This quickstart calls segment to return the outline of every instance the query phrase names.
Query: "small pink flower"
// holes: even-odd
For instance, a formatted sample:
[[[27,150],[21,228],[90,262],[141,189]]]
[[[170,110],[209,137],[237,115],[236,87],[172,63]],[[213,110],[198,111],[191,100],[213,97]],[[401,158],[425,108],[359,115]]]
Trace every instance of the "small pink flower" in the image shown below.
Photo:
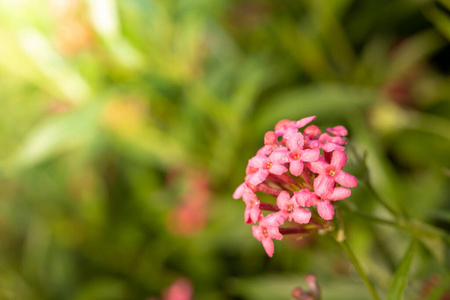
[[[179,278],[166,290],[164,300],[190,300],[192,299],[193,291],[193,286],[191,282],[187,279],[185,278]]]
[[[319,140],[323,143],[334,143],[339,145],[343,145],[346,143],[344,139],[342,137],[338,136],[331,136],[327,133],[324,133],[320,135]]]
[[[318,139],[321,133],[321,130],[315,125],[311,125],[307,127],[306,127],[303,132],[309,139]]]
[[[303,162],[307,162],[316,161],[319,157],[320,153],[318,149],[309,149],[303,150],[304,143],[304,139],[302,133],[296,133],[287,139],[286,143],[290,151],[289,155],[290,157],[290,163],[289,170],[293,176],[297,176],[301,175],[303,171],[303,166],[304,166]]]
[[[262,242],[264,248],[269,257],[273,257],[274,249],[273,239],[282,240],[283,236],[279,231],[278,226],[274,226],[268,222],[267,222],[265,218],[260,218],[259,225],[252,226],[252,231],[253,235],[258,241]]]
[[[239,186],[235,191],[232,198],[237,199],[242,198],[246,205],[246,208],[244,214],[245,223],[247,224],[256,223],[261,213],[259,205],[260,203],[256,195],[251,188],[247,187],[249,186],[245,182]]]
[[[267,131],[264,137],[264,144],[267,146],[278,146],[278,135],[273,131]]]
[[[295,134],[298,130],[298,129],[303,127],[307,124],[314,120],[317,116],[311,116],[302,119],[298,121],[282,120],[277,123],[275,127],[275,133],[279,136],[283,136],[284,138],[288,138],[291,134]]]
[[[346,128],[345,127],[340,125],[341,126],[336,126],[331,128],[327,128],[327,132],[336,136],[347,136],[348,132]]]
[[[313,192],[306,188],[299,191],[294,192],[294,197],[299,206],[304,207],[309,207],[317,204],[317,195]]]
[[[268,156],[272,153],[275,148],[274,147],[269,145],[266,145],[262,147],[257,151],[256,155],[259,155]]]
[[[322,160],[315,161],[308,164],[309,169],[313,172],[319,174],[314,181],[314,189],[317,195],[323,198],[326,198],[332,194],[336,182],[343,186],[348,187],[355,187],[357,184],[357,180],[354,176],[347,173],[341,170],[347,161],[347,155],[343,152],[337,150],[333,152],[330,164],[329,164]]]
[[[311,217],[311,212],[303,208],[300,208],[299,205],[295,199],[295,196],[291,198],[289,194],[285,191],[282,191],[277,198],[277,205],[281,210],[277,213],[285,219],[283,220],[289,219],[291,222],[293,218],[297,224],[304,224],[308,223]]]
[[[346,188],[340,187],[336,187],[330,195],[326,198],[321,198],[317,196],[309,201],[307,206],[316,205],[319,216],[325,220],[332,220],[335,213],[333,205],[332,206],[331,201],[335,201],[340,200],[347,198],[351,195],[351,190]]]
[[[264,181],[270,173],[277,175],[281,175],[288,171],[287,167],[283,165],[289,161],[288,154],[286,147],[282,147],[277,149],[271,153],[269,157],[261,155],[257,155],[249,160],[249,166],[259,169],[249,178],[248,182],[253,185],[256,185]]]

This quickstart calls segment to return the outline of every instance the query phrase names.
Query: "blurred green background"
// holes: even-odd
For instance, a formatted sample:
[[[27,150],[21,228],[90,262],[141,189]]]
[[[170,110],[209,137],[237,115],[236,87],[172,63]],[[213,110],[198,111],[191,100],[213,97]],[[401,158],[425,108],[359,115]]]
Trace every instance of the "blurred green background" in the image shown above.
[[[194,287],[194,300],[218,299],[266,300],[289,299],[292,288],[304,285],[305,274],[316,274],[325,299],[371,299],[368,291],[338,244],[330,236],[275,242],[275,257],[268,259],[261,244],[251,236],[251,226],[244,224],[244,203],[231,197],[235,188],[244,180],[246,162],[263,144],[263,135],[281,119],[297,120],[315,114],[320,128],[343,125],[349,129],[349,172],[358,176],[360,183],[347,203],[344,218],[348,240],[383,299],[412,236],[420,241],[410,269],[405,294],[406,299],[442,299],[450,294],[450,254],[448,237],[450,226],[450,2],[446,0],[303,0],[299,1],[227,0],[0,0],[0,299],[162,299],[163,291],[178,278],[188,278]],[[361,217],[360,213],[393,220],[364,182],[368,178],[379,195],[397,211],[420,225],[405,230]],[[423,234],[424,223],[432,224],[435,235]]]

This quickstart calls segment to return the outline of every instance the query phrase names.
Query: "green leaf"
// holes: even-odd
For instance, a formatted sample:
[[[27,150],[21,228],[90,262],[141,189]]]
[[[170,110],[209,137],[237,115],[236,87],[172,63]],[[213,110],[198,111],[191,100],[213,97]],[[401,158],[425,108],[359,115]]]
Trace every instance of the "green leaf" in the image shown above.
[[[417,247],[415,239],[412,239],[411,243],[407,251],[396,272],[389,290],[388,296],[387,300],[396,300],[403,299],[403,295],[408,275],[412,262]]]

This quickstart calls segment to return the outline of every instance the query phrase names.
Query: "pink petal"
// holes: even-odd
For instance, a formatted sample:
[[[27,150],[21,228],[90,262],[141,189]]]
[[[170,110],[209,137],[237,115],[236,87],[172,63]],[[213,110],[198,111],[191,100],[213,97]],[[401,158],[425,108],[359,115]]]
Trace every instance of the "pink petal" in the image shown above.
[[[250,224],[255,223],[257,222],[261,213],[259,206],[260,205],[255,205],[251,207],[249,206],[246,207],[244,215],[245,221],[246,224]]]
[[[267,227],[268,236],[272,239],[274,238],[275,239],[280,240],[284,237],[283,236],[279,231],[279,230],[278,226],[271,226]]]
[[[294,134],[287,139],[286,144],[291,151],[297,149],[301,150],[303,149],[304,141],[303,135],[301,133],[297,132],[298,133]]]
[[[357,184],[357,180],[354,176],[343,171],[339,171],[335,176],[335,180],[341,185],[347,187],[355,187]]]
[[[269,168],[270,173],[277,175],[281,175],[287,172],[289,170],[284,165],[280,164],[273,164],[270,169]]]
[[[351,190],[346,188],[340,187],[336,187],[335,189],[334,187],[333,193],[327,197],[327,200],[333,200],[331,201],[341,200],[347,198],[351,195]]]
[[[233,194],[232,198],[237,199],[241,198],[244,193],[246,187],[246,183],[242,183],[242,184],[238,186]]]
[[[256,156],[269,156],[273,151],[273,147],[268,145],[266,145],[264,146],[257,151]]]
[[[243,201],[247,204],[245,205],[253,205],[253,204],[258,202],[259,201],[255,193],[249,188],[247,188],[244,192],[242,196]]]
[[[278,144],[278,137],[275,132],[271,131],[267,131],[264,137],[264,144],[267,145],[273,145]]]
[[[335,211],[334,213],[334,210],[333,205],[328,201],[323,200],[325,201],[320,201],[317,205],[317,209],[320,216],[321,217],[325,220],[329,220],[333,219]]]
[[[290,204],[291,203],[290,199],[291,200],[289,193],[285,191],[281,191],[277,198],[277,206],[282,210]]]
[[[296,126],[297,128],[301,128],[315,119],[316,119],[316,116],[312,116],[304,118],[303,118],[300,120],[296,122]]]
[[[304,165],[302,161],[298,159],[299,160],[294,160],[290,162],[289,171],[290,171],[292,175],[296,176],[300,176],[301,175],[303,171],[303,167]]]
[[[297,192],[294,192],[294,198],[298,205],[302,207],[308,206],[310,205],[305,205],[308,203],[306,202],[311,202],[311,200],[315,199],[315,194],[311,192],[307,189],[303,189]]]
[[[325,199],[328,195],[332,194],[335,182],[335,180],[333,177],[329,177],[325,175],[320,174],[314,181],[314,188],[317,195]]]
[[[269,171],[266,169],[259,169],[257,172],[252,175],[251,176],[248,182],[253,185],[256,185],[262,182],[266,179],[269,174]]]
[[[283,164],[289,162],[289,153],[286,147],[280,147],[282,148],[278,148],[274,151],[272,153],[269,158],[272,163]]]
[[[257,155],[249,159],[248,165],[255,168],[266,168],[268,163],[271,161],[266,156],[262,155]]]
[[[305,209],[300,208],[295,210],[291,214],[295,222],[301,224],[307,224],[310,220],[311,216],[311,212]]]
[[[278,211],[280,212],[272,213],[270,214],[265,217],[265,223],[269,226],[273,226],[277,227],[283,225],[289,216],[290,215],[283,211]]]
[[[303,151],[300,157],[301,160],[307,162],[313,162],[318,160],[320,155],[320,151],[317,149],[307,149]]]
[[[323,145],[322,149],[326,152],[332,152],[337,150],[338,151],[344,151],[345,149],[345,147],[338,145],[334,143],[327,143]]]
[[[330,164],[336,168],[338,170],[342,169],[342,167],[346,164],[347,160],[347,156],[345,152],[336,150],[336,151],[333,152],[331,162]]]
[[[272,257],[274,252],[274,244],[272,240],[273,239],[266,238],[262,240],[262,242],[263,246],[266,252],[269,257]]]
[[[304,134],[310,137],[310,138],[314,138],[318,137],[321,133],[321,130],[315,125],[311,125],[307,127],[303,130]]]
[[[318,161],[311,162],[307,164],[309,169],[314,173],[320,174],[325,173],[329,165],[325,162],[320,160]]]
[[[346,136],[348,133],[347,129],[343,126],[339,125],[341,126],[336,126],[331,128],[327,128],[327,132],[328,132],[334,135],[339,136]]]
[[[255,225],[256,226],[252,226],[252,233],[255,238],[259,241],[262,241],[263,237],[264,239],[265,237],[263,233],[263,230],[261,226]]]

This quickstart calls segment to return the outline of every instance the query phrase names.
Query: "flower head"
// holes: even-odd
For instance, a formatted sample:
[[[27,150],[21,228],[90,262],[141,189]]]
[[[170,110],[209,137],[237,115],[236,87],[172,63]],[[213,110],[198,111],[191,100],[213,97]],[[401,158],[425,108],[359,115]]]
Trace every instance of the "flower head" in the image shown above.
[[[244,214],[245,224],[258,223],[252,227],[254,237],[261,242],[267,254],[272,257],[274,250],[273,239],[281,240],[284,234],[302,234],[320,232],[332,229],[331,222],[335,213],[333,202],[347,198],[351,193],[349,188],[357,186],[356,178],[342,170],[347,161],[347,157],[344,146],[347,142],[347,130],[342,126],[327,128],[327,132],[323,133],[316,125],[310,125],[302,130],[302,128],[314,120],[316,116],[311,116],[298,121],[282,120],[276,124],[274,131],[267,132],[264,137],[264,146],[257,151],[256,155],[249,160],[246,170],[245,182],[238,187],[232,196],[236,199],[242,198],[246,206]],[[275,204],[267,203],[259,200],[257,193],[267,193],[275,198]],[[287,222],[295,227],[285,227]],[[273,213],[264,215],[265,210]]]

